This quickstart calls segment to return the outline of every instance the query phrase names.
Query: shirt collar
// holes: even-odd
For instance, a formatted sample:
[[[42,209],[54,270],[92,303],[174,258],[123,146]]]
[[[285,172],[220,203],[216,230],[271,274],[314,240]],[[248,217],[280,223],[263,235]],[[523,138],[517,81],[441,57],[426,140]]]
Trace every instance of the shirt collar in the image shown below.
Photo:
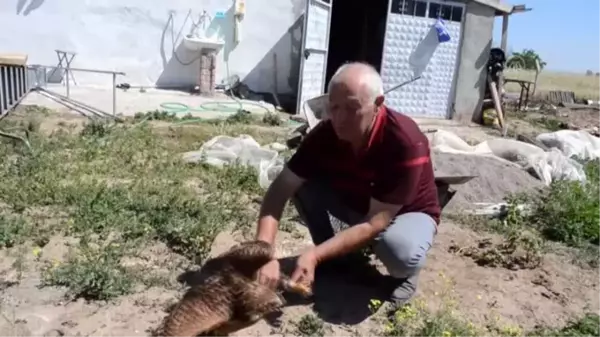
[[[386,116],[388,112],[386,108],[383,105],[378,109],[369,138],[366,149],[366,151],[370,150],[373,145],[381,141],[383,133],[383,129],[385,124]]]

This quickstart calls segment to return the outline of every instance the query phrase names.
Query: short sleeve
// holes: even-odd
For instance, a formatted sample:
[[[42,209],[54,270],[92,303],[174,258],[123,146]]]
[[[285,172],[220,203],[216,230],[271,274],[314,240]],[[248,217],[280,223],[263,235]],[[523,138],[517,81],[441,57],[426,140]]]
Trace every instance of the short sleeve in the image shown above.
[[[425,166],[430,164],[430,152],[427,140],[409,145],[391,148],[383,153],[382,162],[386,162],[387,164],[377,169],[377,173],[373,188],[373,198],[381,202],[398,205],[406,205],[411,203],[417,195],[422,173]]]
[[[314,129],[310,131],[302,141],[299,147],[286,164],[289,169],[301,178],[306,179],[313,178],[319,169],[318,166],[321,161],[320,159],[323,152],[323,146],[328,142],[328,126],[326,122],[320,122]]]

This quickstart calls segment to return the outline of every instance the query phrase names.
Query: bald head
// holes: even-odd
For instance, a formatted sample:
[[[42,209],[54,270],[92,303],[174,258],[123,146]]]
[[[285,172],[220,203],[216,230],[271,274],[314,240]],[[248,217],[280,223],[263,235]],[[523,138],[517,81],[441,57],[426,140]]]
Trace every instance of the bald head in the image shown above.
[[[383,96],[383,85],[381,77],[375,68],[368,64],[359,62],[354,62],[345,64],[338,68],[332,77],[328,86],[328,92],[330,92],[335,85],[342,85],[350,87],[355,90],[358,95],[367,100],[373,102],[379,96]]]
[[[333,76],[328,87],[328,114],[334,129],[339,138],[354,144],[359,144],[368,132],[384,100],[382,80],[378,73],[372,66],[362,63],[349,63],[340,67]]]

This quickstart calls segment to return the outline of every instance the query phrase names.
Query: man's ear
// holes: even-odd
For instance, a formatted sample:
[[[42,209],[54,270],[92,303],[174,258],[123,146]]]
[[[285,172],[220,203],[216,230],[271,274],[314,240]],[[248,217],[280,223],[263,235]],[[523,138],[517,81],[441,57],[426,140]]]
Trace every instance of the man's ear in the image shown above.
[[[377,96],[374,103],[376,107],[381,107],[379,106],[383,105],[385,99],[383,95],[378,95],[380,96]]]

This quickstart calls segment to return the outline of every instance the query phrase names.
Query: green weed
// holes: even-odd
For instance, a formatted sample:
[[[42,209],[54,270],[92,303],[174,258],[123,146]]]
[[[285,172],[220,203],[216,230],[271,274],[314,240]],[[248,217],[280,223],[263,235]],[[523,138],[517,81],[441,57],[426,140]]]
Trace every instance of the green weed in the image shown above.
[[[124,250],[117,244],[112,243],[102,247],[83,246],[63,264],[55,262],[46,267],[43,272],[43,286],[63,286],[68,288],[68,294],[75,298],[83,298],[89,300],[111,300],[121,295],[128,294],[133,290],[134,282],[131,274],[125,268],[120,265],[120,260],[124,254]]]
[[[118,247],[134,245],[140,247],[157,240],[165,243],[174,251],[188,258],[192,263],[201,263],[208,253],[213,240],[217,233],[227,228],[246,226],[254,220],[257,211],[249,206],[252,198],[262,192],[254,170],[240,165],[230,165],[220,169],[199,164],[185,164],[181,159],[181,153],[198,149],[203,142],[218,134],[235,135],[247,132],[260,141],[275,139],[277,135],[267,130],[263,135],[247,123],[237,124],[231,121],[218,125],[207,123],[165,128],[149,123],[110,123],[95,121],[86,124],[77,132],[70,128],[62,128],[48,135],[32,132],[31,141],[34,153],[25,152],[18,144],[0,147],[0,157],[5,158],[0,164],[0,201],[3,206],[0,216],[0,248],[15,246],[50,230],[46,221],[39,221],[27,215],[33,210],[49,208],[61,210],[61,216],[54,221],[52,230],[67,236],[76,237],[81,240],[80,254],[61,264],[46,269],[44,275],[45,285],[60,285],[68,287],[72,296],[94,299],[109,299],[130,292],[136,279],[119,264],[120,257],[131,251]],[[110,239],[115,243],[105,251],[94,247]],[[152,112],[151,119],[168,120],[168,115]]]

